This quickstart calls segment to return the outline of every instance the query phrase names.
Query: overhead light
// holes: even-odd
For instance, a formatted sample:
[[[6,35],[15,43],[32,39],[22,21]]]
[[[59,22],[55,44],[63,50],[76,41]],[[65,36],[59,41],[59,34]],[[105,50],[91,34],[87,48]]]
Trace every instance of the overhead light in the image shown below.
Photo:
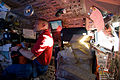
[[[106,55],[105,57],[104,55],[104,59],[107,59]]]
[[[86,33],[83,33],[83,35],[86,35]]]
[[[62,0],[63,2],[67,2],[67,0]]]
[[[85,44],[85,48],[86,46],[89,50],[89,45],[85,42],[89,37],[90,36],[86,35],[84,36],[83,37],[83,38],[79,40],[79,43],[83,44],[84,46]]]
[[[34,10],[31,5],[29,5],[25,7],[24,11],[24,15],[27,16],[32,16],[34,12]]]
[[[63,44],[68,44],[70,42],[66,41],[63,41]]]

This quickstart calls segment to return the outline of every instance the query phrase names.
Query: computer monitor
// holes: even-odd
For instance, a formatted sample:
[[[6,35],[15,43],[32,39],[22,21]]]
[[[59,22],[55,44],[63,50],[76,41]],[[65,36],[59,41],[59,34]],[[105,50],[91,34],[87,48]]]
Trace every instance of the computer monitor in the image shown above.
[[[61,20],[57,20],[55,21],[50,21],[49,24],[50,22],[51,31],[61,31],[62,29],[62,21]]]

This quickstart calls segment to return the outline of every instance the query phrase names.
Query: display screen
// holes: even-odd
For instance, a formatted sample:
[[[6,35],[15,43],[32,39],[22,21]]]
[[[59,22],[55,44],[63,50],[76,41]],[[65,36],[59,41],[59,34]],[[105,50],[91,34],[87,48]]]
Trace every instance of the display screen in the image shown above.
[[[56,20],[58,21],[50,21],[49,24],[50,22],[50,26],[52,30],[53,31],[61,31],[62,29],[62,21],[60,20]]]
[[[36,39],[36,32],[32,31],[34,30],[27,29],[23,29],[23,37],[25,38],[32,39]]]

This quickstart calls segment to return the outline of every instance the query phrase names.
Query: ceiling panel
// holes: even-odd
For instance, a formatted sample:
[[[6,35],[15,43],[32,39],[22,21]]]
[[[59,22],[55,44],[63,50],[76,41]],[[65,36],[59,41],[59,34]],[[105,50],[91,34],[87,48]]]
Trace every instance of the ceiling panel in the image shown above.
[[[12,12],[13,10],[13,12],[24,16],[23,11],[25,7],[25,6],[29,5],[33,5],[32,6],[34,9],[34,15],[29,17],[23,17],[33,21],[34,19],[39,18],[43,18],[48,20],[48,21],[61,19],[62,20],[64,21],[64,26],[67,27],[82,27],[82,21],[81,17],[86,13],[85,1],[83,0],[9,0],[10,4],[10,5],[14,3],[19,4],[19,7],[13,7],[15,5],[10,6],[14,8],[13,9]],[[62,16],[58,17],[55,16],[56,12],[60,9],[62,9],[63,7],[66,11],[66,13],[61,15]]]
[[[120,5],[120,0],[95,0],[98,1],[103,2],[116,5]]]
[[[83,15],[87,15],[88,11],[89,13],[89,8],[94,5],[95,6],[96,6],[101,9],[109,12],[113,12],[114,14],[118,14],[120,13],[118,5],[109,4],[104,2],[103,1],[105,0],[3,0],[7,5],[11,7],[13,12],[24,18],[32,21],[33,23],[35,19],[39,18],[43,18],[48,20],[48,21],[61,19],[62,20],[64,21],[64,26],[67,27],[81,27],[82,25],[82,18],[86,16]],[[34,9],[34,13],[33,15],[29,17],[25,17],[23,13],[24,13],[24,8],[28,5],[32,5],[32,6]],[[61,15],[60,17],[56,17],[55,15],[58,10],[62,8],[64,8],[66,11],[66,13]],[[115,1],[113,2],[119,4],[119,0],[110,0],[111,1]],[[112,8],[110,7],[111,5],[112,7]],[[108,0],[107,0],[104,1],[108,1]]]

